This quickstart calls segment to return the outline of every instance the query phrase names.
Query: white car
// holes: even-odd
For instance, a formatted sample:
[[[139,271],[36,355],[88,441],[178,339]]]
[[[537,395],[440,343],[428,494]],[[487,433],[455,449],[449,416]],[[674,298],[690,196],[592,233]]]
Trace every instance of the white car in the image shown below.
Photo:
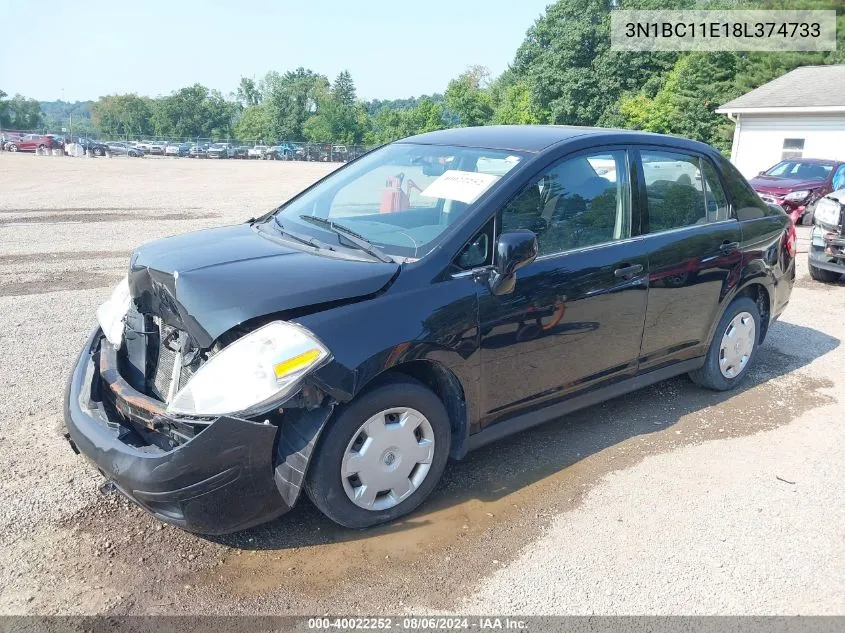
[[[249,159],[261,159],[268,148],[268,146],[261,145],[257,145],[247,150],[247,155]]]

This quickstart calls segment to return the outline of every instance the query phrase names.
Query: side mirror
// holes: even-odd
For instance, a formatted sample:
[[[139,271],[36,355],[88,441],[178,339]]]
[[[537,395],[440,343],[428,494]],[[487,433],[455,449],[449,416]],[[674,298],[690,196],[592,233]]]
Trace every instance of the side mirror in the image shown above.
[[[496,243],[496,247],[494,269],[489,280],[490,290],[495,295],[509,294],[514,290],[516,278],[516,271],[531,263],[536,259],[538,252],[537,236],[533,232],[525,228],[501,234]]]

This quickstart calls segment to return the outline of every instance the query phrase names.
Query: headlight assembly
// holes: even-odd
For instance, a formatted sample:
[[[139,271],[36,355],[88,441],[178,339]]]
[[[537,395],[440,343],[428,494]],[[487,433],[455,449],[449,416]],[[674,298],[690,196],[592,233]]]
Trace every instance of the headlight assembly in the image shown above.
[[[819,200],[814,211],[814,220],[818,223],[832,227],[838,226],[840,222],[841,204],[835,200],[826,197]]]
[[[810,195],[811,191],[809,190],[800,190],[789,193],[783,198],[792,202],[799,202],[804,200]]]
[[[284,321],[274,321],[240,338],[210,358],[172,399],[167,408],[168,413],[195,415],[216,415],[254,410],[286,396],[294,390],[305,375],[328,360],[331,354],[315,336],[302,326]]]
[[[117,348],[122,344],[124,325],[123,320],[129,310],[131,298],[128,283],[128,277],[124,277],[114,289],[109,299],[97,308],[96,314],[99,325],[109,342]]]

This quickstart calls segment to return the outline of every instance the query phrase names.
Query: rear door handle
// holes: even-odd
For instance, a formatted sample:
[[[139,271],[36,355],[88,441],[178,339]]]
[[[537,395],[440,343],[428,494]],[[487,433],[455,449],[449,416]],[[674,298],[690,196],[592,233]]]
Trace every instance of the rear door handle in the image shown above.
[[[616,278],[629,280],[635,276],[643,271],[643,266],[639,264],[633,265],[628,265],[618,268],[614,270],[614,275]]]
[[[733,252],[737,250],[740,246],[739,242],[735,242],[725,241],[720,246],[720,251],[723,253],[728,254]]]

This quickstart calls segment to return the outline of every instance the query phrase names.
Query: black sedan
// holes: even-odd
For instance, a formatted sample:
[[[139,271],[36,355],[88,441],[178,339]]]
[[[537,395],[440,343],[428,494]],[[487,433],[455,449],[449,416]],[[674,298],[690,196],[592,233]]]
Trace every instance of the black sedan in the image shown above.
[[[95,156],[105,156],[110,150],[107,144],[87,138],[79,138],[77,142],[87,154],[89,153]]]
[[[659,135],[604,129],[528,126],[461,128],[424,134],[388,145],[349,163],[273,211],[240,224],[171,237],[142,246],[132,253],[128,274],[97,312],[99,324],[81,350],[64,402],[68,438],[121,492],[162,520],[199,533],[231,533],[288,512],[303,489],[322,512],[344,526],[361,528],[393,520],[414,510],[435,488],[449,458],[460,459],[470,450],[583,407],[683,373],[708,389],[729,390],[744,380],[771,325],[787,305],[795,278],[796,230],[783,210],[765,205],[730,163],[708,145]]]

